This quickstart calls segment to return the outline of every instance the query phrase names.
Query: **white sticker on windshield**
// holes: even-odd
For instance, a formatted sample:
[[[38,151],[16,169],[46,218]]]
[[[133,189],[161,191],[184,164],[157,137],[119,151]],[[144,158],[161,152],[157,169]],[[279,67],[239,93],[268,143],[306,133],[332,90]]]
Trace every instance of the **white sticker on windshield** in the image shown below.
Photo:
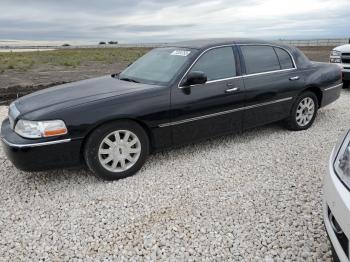
[[[174,50],[170,55],[184,56],[188,56],[189,55],[191,51],[183,50]]]

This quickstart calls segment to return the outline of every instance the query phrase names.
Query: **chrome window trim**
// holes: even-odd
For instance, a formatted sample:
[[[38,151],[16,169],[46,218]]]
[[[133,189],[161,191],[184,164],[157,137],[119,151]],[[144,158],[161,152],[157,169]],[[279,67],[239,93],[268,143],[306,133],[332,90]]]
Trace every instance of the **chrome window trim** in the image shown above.
[[[51,145],[57,144],[70,142],[71,141],[70,137],[69,139],[58,140],[45,142],[38,143],[24,144],[18,144],[12,143],[8,141],[3,137],[1,137],[2,141],[6,144],[11,147],[20,148],[37,147]]]
[[[219,82],[229,80],[243,78],[243,76],[236,76],[234,77],[226,78],[215,80],[207,81],[206,84],[211,83]]]
[[[213,117],[221,115],[227,114],[244,110],[247,110],[255,108],[264,106],[278,103],[288,101],[293,99],[293,97],[286,97],[288,98],[284,98],[267,102],[257,104],[243,107],[238,108],[215,113],[201,116],[190,118],[173,122],[166,123],[158,125],[159,128],[177,125],[181,124],[195,121],[199,120]]]
[[[255,76],[264,75],[280,72],[293,71],[297,69],[295,68],[291,68],[287,69],[283,69],[271,71],[268,71],[259,73],[249,74],[243,75],[244,78]]]
[[[325,87],[324,91],[328,91],[339,87],[344,85],[343,84],[342,82],[341,84],[340,84],[326,88]]]
[[[293,68],[275,70],[273,71],[269,71],[251,74],[245,74],[240,76],[236,76],[229,78],[220,79],[208,81],[204,84],[219,82],[234,79],[245,77],[255,76],[260,75],[275,73],[289,71],[297,70],[298,69],[293,56],[290,51],[283,47],[278,45],[264,44],[240,44],[232,43],[234,44],[229,44],[216,46],[205,49],[194,61],[191,65],[186,71],[180,80],[177,87],[181,89],[195,86],[197,85],[185,86],[180,86],[180,85],[185,77],[192,68],[199,58],[205,53],[210,50],[222,47],[246,46],[268,46],[274,48],[274,47],[279,48],[287,52],[291,58],[293,63]]]
[[[203,55],[207,52],[213,49],[215,49],[225,47],[232,47],[236,44],[232,43],[232,44],[221,45],[208,48],[203,51],[194,61],[191,65],[186,71],[180,80],[177,87],[181,89],[191,87],[196,85],[186,86],[180,86],[180,85],[185,77],[192,68],[202,55]],[[218,79],[216,80],[207,81],[206,84],[208,83],[212,83],[215,81],[215,82],[224,81],[224,79]],[[225,78],[225,80],[237,78],[243,76],[234,76],[231,78]]]

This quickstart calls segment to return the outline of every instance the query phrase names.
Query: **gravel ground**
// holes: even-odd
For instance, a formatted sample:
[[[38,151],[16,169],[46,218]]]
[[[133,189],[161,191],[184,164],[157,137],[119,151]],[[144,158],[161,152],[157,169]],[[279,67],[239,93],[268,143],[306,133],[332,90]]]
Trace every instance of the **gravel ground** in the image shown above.
[[[57,170],[39,173],[26,173],[16,170],[0,150],[0,261],[53,261],[82,260],[86,261],[107,260],[154,260],[241,261],[330,260],[330,248],[322,222],[322,181],[329,155],[340,134],[350,126],[350,91],[343,89],[341,98],[335,103],[321,110],[313,127],[306,131],[298,132],[287,131],[277,124],[255,129],[240,135],[228,136],[156,154],[150,157],[143,169],[135,176],[115,182],[104,182],[97,179],[84,169]],[[6,108],[2,107],[0,111],[1,118],[5,116]]]

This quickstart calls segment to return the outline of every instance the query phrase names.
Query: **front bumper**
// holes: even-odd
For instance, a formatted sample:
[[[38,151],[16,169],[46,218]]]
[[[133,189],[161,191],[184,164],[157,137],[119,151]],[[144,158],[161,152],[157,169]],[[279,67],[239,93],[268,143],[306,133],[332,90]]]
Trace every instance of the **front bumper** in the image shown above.
[[[349,190],[345,187],[339,179],[335,172],[333,167],[334,161],[336,154],[336,150],[334,150],[329,161],[328,171],[325,177],[324,184],[324,221],[325,225],[329,238],[340,261],[344,261],[349,262],[349,254],[350,246],[349,248],[350,232],[350,194]],[[334,221],[335,221],[342,230],[342,234],[336,233],[337,230],[334,229]],[[330,219],[332,218],[335,220]]]
[[[78,165],[81,163],[81,152],[82,140],[72,140],[66,137],[61,139],[25,139],[19,136],[10,128],[10,124],[8,119],[5,119],[2,124],[1,129],[1,138],[4,151],[9,160],[19,169],[26,171],[39,171],[53,168],[57,168]]]

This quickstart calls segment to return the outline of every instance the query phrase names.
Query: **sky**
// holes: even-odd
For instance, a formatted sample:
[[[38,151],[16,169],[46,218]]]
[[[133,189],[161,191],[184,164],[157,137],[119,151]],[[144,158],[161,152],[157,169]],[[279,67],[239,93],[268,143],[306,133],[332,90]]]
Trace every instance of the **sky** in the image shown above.
[[[57,41],[68,41],[93,42],[114,40],[123,43],[136,43],[169,42],[196,38],[227,37],[250,37],[266,39],[297,39],[350,37],[350,0],[221,0],[198,1],[194,0],[109,0],[0,0],[0,39]]]

